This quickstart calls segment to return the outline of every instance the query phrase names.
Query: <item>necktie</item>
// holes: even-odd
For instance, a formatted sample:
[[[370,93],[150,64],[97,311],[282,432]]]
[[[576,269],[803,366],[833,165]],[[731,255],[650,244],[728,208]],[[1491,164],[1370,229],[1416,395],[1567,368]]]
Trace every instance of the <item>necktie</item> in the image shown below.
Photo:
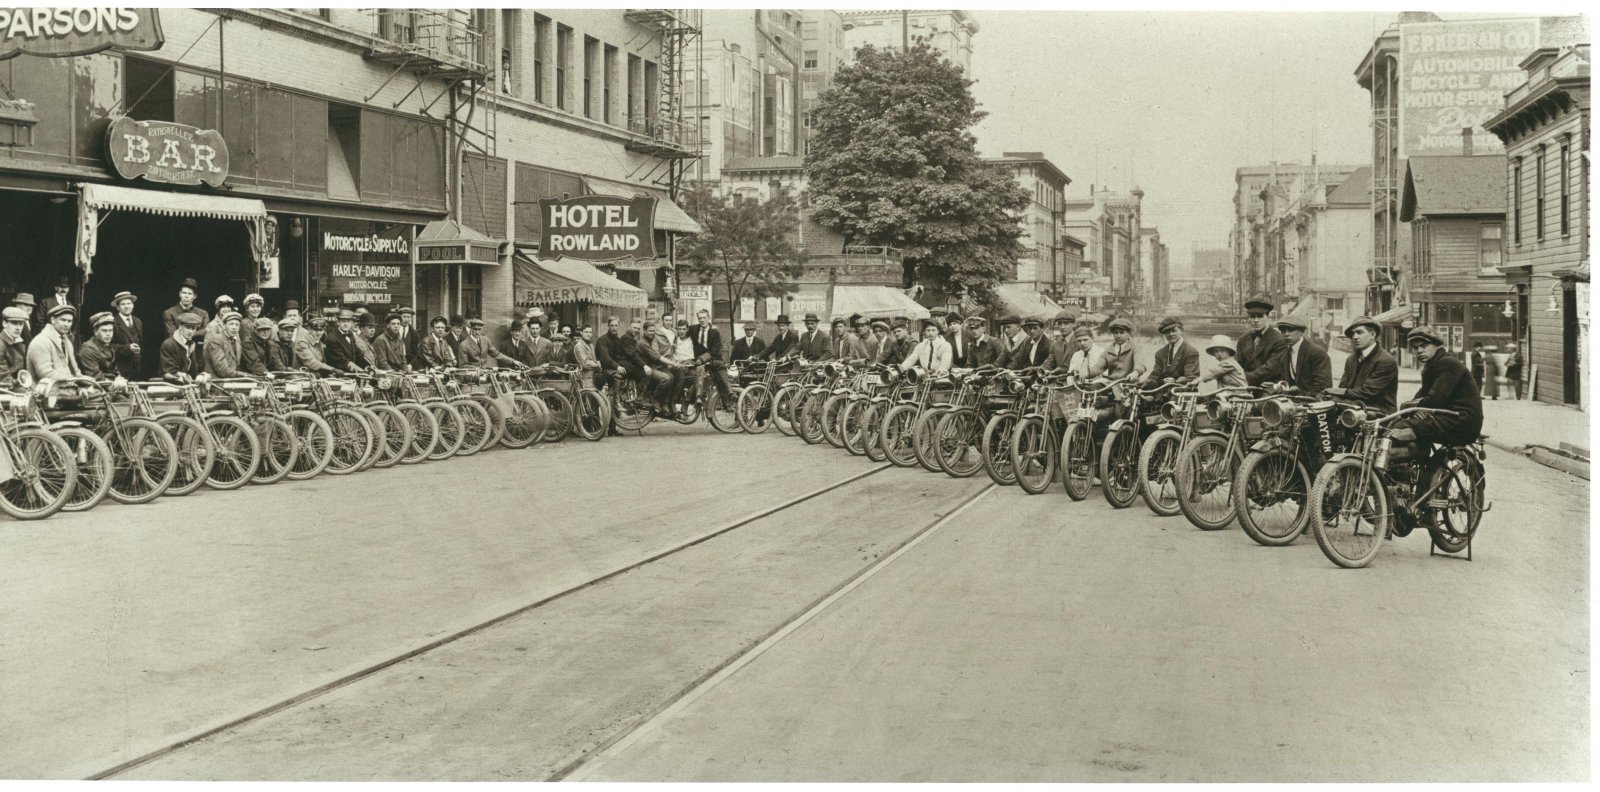
[[[1291,357],[1291,366],[1289,372],[1289,379],[1291,383],[1295,382],[1297,379],[1297,361],[1299,348],[1298,344],[1293,347]]]
[[[955,334],[955,347],[954,351],[956,356],[958,357],[962,356],[963,347],[961,334],[959,332]]]

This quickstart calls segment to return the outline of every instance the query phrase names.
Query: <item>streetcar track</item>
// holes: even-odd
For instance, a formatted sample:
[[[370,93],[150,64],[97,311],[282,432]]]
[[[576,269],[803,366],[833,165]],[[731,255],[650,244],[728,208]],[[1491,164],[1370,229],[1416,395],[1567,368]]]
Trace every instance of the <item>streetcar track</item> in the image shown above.
[[[84,780],[105,780],[137,768],[209,738],[252,723],[313,700],[400,664],[590,588],[679,553],[736,530],[895,467],[887,463],[881,463],[864,471],[736,519],[718,528],[656,553],[478,623],[450,633],[401,653],[371,664],[307,690],[165,745],[88,776]]]
[[[630,726],[625,726],[548,777],[544,781],[585,781],[584,773],[595,761],[616,756],[654,730],[668,718],[682,711],[878,573],[889,566],[985,496],[998,489],[999,485],[990,482],[945,513],[933,519],[885,555],[875,560],[774,627],[758,639],[713,667]]]

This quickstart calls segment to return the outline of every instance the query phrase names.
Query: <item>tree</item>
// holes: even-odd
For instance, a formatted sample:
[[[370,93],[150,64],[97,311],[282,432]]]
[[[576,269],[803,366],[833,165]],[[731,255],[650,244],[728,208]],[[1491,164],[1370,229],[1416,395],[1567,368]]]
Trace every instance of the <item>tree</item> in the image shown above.
[[[993,286],[1014,274],[1021,248],[1019,219],[1030,198],[1004,170],[980,160],[970,129],[987,114],[979,111],[961,69],[923,43],[905,52],[864,47],[857,52],[856,63],[837,72],[832,87],[821,95],[812,114],[812,140],[805,164],[813,220],[844,235],[848,244],[900,247],[911,278],[925,287],[993,303]]]
[[[724,285],[729,301],[729,339],[735,338],[732,308],[744,297],[760,298],[781,295],[793,289],[792,280],[802,275],[806,252],[794,244],[798,234],[799,211],[797,202],[788,190],[780,188],[766,201],[729,194],[718,194],[705,185],[697,185],[683,196],[684,209],[702,226],[703,231],[680,242],[676,252],[681,266],[703,282]]]

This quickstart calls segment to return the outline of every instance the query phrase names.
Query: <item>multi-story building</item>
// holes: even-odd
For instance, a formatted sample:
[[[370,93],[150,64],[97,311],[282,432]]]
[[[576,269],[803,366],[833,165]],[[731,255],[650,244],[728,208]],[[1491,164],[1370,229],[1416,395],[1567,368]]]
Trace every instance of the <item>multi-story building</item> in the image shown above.
[[[1155,227],[1143,227],[1140,232],[1140,268],[1139,281],[1141,285],[1137,304],[1144,313],[1158,313],[1164,310],[1170,298],[1170,276],[1167,246],[1161,241],[1159,230]]]
[[[685,53],[687,64],[683,99],[686,117],[696,121],[706,142],[703,155],[689,173],[696,181],[715,181],[720,175],[720,168],[730,160],[757,157],[783,157],[803,154],[802,124],[803,22],[806,14],[819,13],[780,9],[709,9],[703,12],[703,33],[695,47]]]
[[[985,160],[1008,171],[1030,198],[1019,220],[1022,228],[1021,245],[1024,251],[1019,257],[1016,271],[1010,282],[1020,284],[1034,291],[1045,293],[1059,289],[1066,271],[1060,248],[1065,199],[1063,193],[1072,180],[1040,152],[1005,152],[1001,157]]]
[[[1145,292],[1145,277],[1143,273],[1143,238],[1142,199],[1145,193],[1137,186],[1127,193],[1116,193],[1107,188],[1096,194],[1096,199],[1104,209],[1104,216],[1114,232],[1105,239],[1111,249],[1108,257],[1112,309],[1133,312],[1141,306],[1141,297]]]
[[[1260,214],[1252,223],[1255,245],[1262,267],[1259,292],[1322,332],[1337,333],[1354,314],[1362,310],[1365,283],[1364,264],[1370,230],[1370,168],[1358,168],[1353,172],[1299,171],[1293,179],[1264,187]]]
[[[1248,166],[1235,169],[1235,217],[1229,240],[1233,267],[1234,295],[1230,302],[1236,306],[1251,296],[1262,295],[1279,304],[1287,300],[1285,255],[1280,236],[1270,232],[1275,219],[1281,216],[1290,198],[1291,187],[1298,183],[1338,184],[1355,172],[1361,166],[1317,164],[1314,157],[1310,164],[1272,162],[1262,166]]]
[[[1176,276],[1173,280],[1173,289],[1182,295],[1179,300],[1180,304],[1189,304],[1206,313],[1221,313],[1232,315],[1239,310],[1233,285],[1234,271],[1231,252],[1228,248],[1197,248],[1192,248],[1189,273],[1181,287]]]
[[[1587,410],[1588,351],[1589,241],[1590,58],[1587,42],[1575,46],[1540,48],[1520,63],[1526,78],[1505,96],[1505,108],[1483,124],[1505,144],[1507,161],[1505,205],[1508,213],[1503,270],[1509,291],[1505,306],[1518,342],[1525,342],[1526,375],[1534,378],[1533,398],[1549,403],[1578,405]]]
[[[1400,208],[1400,221],[1409,224],[1412,245],[1408,294],[1416,320],[1439,328],[1448,348],[1459,354],[1479,341],[1491,350],[1509,349],[1513,339],[1512,319],[1501,311],[1507,288],[1502,271],[1505,210],[1505,161],[1503,156],[1423,156],[1408,157]]]
[[[796,153],[803,155],[809,152],[809,145],[812,134],[811,113],[823,91],[831,86],[834,76],[849,60],[849,51],[846,46],[843,18],[839,12],[816,9],[808,9],[802,12],[801,27],[802,62],[800,96],[800,116],[802,124],[802,150]]]
[[[846,46],[852,57],[855,50],[869,44],[879,49],[899,49],[908,44],[913,47],[919,42],[926,42],[970,76],[972,72],[973,40],[980,28],[970,12],[955,10],[886,10],[882,11],[842,11]]]

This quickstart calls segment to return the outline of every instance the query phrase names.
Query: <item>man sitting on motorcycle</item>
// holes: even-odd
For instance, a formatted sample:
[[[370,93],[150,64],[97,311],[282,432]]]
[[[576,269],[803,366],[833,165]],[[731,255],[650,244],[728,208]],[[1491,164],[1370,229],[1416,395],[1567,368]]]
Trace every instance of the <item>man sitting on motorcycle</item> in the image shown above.
[[[1351,321],[1344,331],[1355,348],[1345,361],[1342,375],[1337,387],[1325,389],[1329,395],[1363,404],[1368,410],[1384,414],[1395,412],[1398,387],[1398,368],[1394,358],[1380,348],[1377,341],[1382,328],[1372,318],[1361,316]]]
[[[1396,420],[1390,436],[1397,443],[1436,444],[1454,446],[1470,444],[1477,439],[1483,423],[1483,411],[1477,385],[1467,367],[1444,347],[1444,340],[1433,328],[1423,325],[1411,330],[1406,341],[1416,358],[1425,362],[1421,377],[1421,386],[1413,400],[1405,403],[1401,407],[1415,406],[1454,411],[1454,415],[1435,413],[1412,414]]]

